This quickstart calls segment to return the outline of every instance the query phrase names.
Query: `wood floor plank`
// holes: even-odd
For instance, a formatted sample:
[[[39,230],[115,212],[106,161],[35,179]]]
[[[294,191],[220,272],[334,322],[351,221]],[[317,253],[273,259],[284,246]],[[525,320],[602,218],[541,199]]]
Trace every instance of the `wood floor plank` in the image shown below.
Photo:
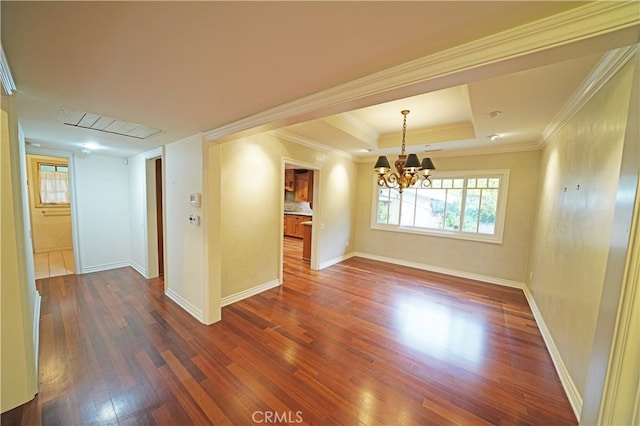
[[[214,424],[229,424],[230,422],[222,412],[218,406],[204,390],[200,386],[194,378],[179,360],[175,356],[171,351],[167,350],[161,354],[167,363],[168,366],[187,390],[194,400],[210,421]]]
[[[522,291],[355,257],[321,271],[313,271],[301,261],[301,240],[285,238],[283,285],[222,308],[222,321],[205,327],[163,295],[163,279],[145,280],[130,267],[84,275],[68,275],[38,280],[37,286],[42,296],[40,343],[40,392],[33,401],[2,415],[2,425],[75,424],[254,424],[300,422],[308,424],[475,424],[576,425],[576,421]]]

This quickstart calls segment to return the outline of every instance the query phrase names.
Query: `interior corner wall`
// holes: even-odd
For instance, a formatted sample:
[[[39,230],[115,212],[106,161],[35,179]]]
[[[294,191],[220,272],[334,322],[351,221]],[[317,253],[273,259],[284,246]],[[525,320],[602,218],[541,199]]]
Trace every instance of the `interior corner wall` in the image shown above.
[[[80,266],[79,273],[87,273],[127,266],[131,264],[130,228],[129,217],[129,167],[122,158],[109,157],[96,155],[74,157],[74,172],[73,177],[75,181],[78,243]]]
[[[34,337],[37,327],[38,297],[35,285],[30,285],[27,270],[25,255],[26,244],[25,240],[23,218],[25,214],[23,207],[20,163],[20,143],[19,124],[16,117],[12,99],[6,96],[2,96],[0,119],[0,230],[2,237],[0,241],[0,278],[1,282],[0,295],[1,316],[0,355],[0,411],[4,412],[31,400],[37,392],[37,360]]]
[[[204,322],[205,269],[204,234],[203,211],[202,204],[198,207],[190,205],[190,193],[203,193],[203,137],[201,133],[165,146],[163,162],[164,185],[165,257],[165,289],[168,296],[200,321]],[[200,225],[190,224],[189,218],[191,214],[200,217]]]
[[[539,207],[536,219],[530,261],[532,276],[529,287],[536,305],[552,337],[575,388],[582,398],[584,392],[599,308],[601,303],[617,190],[633,74],[631,65],[627,64],[587,102],[544,148],[541,161]]]
[[[357,243],[356,252],[370,255],[393,258],[401,253],[403,261],[424,265],[425,269],[444,270],[465,276],[471,276],[519,285],[526,282],[527,274],[527,264],[532,232],[531,227],[535,214],[537,200],[539,151],[526,151],[524,152],[433,158],[438,171],[456,171],[510,169],[505,223],[502,244],[475,241],[371,229],[374,190],[373,163],[360,163],[358,170],[358,205],[356,225]]]
[[[320,169],[320,194],[314,194],[314,226],[324,225],[324,229],[318,229],[318,264],[322,264],[345,256],[349,249],[345,243],[354,240],[353,227],[356,193],[355,186],[348,183],[356,180],[356,166],[350,158],[327,151],[323,151],[282,139],[269,132],[220,144],[221,169],[220,182],[210,182],[220,187],[220,201],[217,205],[221,210],[221,294],[223,298],[235,295],[262,285],[278,284],[281,266],[280,261],[282,222],[283,218],[282,205],[284,195],[282,162],[286,158],[315,166]]]

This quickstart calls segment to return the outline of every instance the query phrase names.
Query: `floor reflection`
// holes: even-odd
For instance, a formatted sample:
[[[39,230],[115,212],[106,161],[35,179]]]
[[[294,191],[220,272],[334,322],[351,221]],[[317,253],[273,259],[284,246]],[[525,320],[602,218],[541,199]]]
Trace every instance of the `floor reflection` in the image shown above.
[[[431,302],[426,300],[404,298],[397,301],[395,312],[399,339],[403,344],[437,358],[450,361],[454,358],[478,364],[482,362],[485,346],[485,325],[483,320],[471,314],[452,309],[444,305]]]

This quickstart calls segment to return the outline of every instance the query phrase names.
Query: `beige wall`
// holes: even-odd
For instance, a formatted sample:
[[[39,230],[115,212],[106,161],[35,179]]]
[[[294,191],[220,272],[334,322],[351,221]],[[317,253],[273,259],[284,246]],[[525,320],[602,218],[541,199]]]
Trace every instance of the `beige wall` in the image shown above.
[[[374,194],[373,163],[361,163],[358,168],[358,196],[356,228],[356,251],[368,254],[400,259],[414,263],[521,283],[526,282],[528,252],[531,239],[531,225],[533,221],[536,204],[539,156],[538,150],[525,152],[438,158],[433,159],[438,171],[490,170],[497,169],[509,169],[510,173],[503,243],[499,244],[430,236],[385,231],[371,229],[372,201]]]
[[[60,250],[68,250],[73,248],[72,239],[71,215],[70,207],[46,207],[38,205],[39,195],[39,189],[37,171],[37,162],[41,161],[69,165],[66,158],[37,155],[27,155],[27,164],[29,180],[29,199],[33,244],[35,253],[39,253]]]
[[[219,202],[210,199],[212,208],[220,210],[219,224],[211,224],[210,246],[214,248],[218,246],[222,247],[220,269],[221,297],[230,296],[252,288],[279,280],[281,267],[280,261],[282,232],[283,172],[283,160],[288,159],[305,163],[319,168],[319,193],[314,194],[314,225],[324,224],[324,229],[318,229],[318,262],[322,264],[344,256],[349,250],[346,245],[347,241],[353,241],[353,213],[355,209],[355,188],[347,183],[356,179],[356,167],[350,159],[331,152],[318,150],[298,144],[265,133],[210,147],[210,164],[221,164],[219,184],[212,169],[208,182],[212,187],[208,193],[215,195],[215,185],[219,188]],[[220,239],[216,241],[216,225],[220,228]]]
[[[627,115],[633,74],[631,65],[627,65],[592,98],[544,148],[541,161],[539,206],[533,240],[530,264],[533,275],[529,287],[539,310],[555,342],[561,357],[578,392],[583,395],[602,292],[609,247]]]
[[[640,270],[640,203],[636,203],[626,266],[618,307],[619,311],[616,317],[616,329],[612,340],[613,344],[608,373],[601,404],[594,403],[595,407],[602,409],[598,417],[597,424],[616,425],[636,425],[640,423]],[[583,410],[584,424],[595,423],[590,421],[589,413],[597,414],[597,410],[593,409]],[[585,392],[585,409],[591,402],[588,398],[589,392],[588,388]],[[598,351],[594,349],[595,359],[592,355],[592,362],[599,362]],[[590,365],[590,375],[587,381],[587,387],[590,381],[594,383],[592,370]],[[636,200],[640,200],[640,191],[636,191]]]
[[[37,321],[39,300],[34,283],[29,283],[25,256],[26,244],[23,231],[25,227],[22,214],[23,201],[20,183],[18,125],[13,110],[12,100],[2,95],[0,154],[0,176],[1,180],[0,213],[0,281],[1,328],[0,353],[1,362],[0,371],[0,411],[4,412],[32,399],[37,391],[36,357],[34,343],[34,320]]]
[[[585,390],[581,422],[585,424],[640,424],[640,328],[640,231],[639,227],[640,209],[640,122],[635,118],[640,117],[640,55],[635,51],[635,69],[622,157],[622,163],[618,187],[611,240],[604,285]]]

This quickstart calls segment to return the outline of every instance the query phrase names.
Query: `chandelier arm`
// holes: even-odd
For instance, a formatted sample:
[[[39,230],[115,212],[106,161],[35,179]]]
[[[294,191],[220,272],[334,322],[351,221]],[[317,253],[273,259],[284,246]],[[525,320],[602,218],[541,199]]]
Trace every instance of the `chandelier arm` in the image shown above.
[[[396,188],[399,186],[398,183],[398,175],[395,173],[389,173],[382,175],[378,175],[378,186],[383,187],[385,186],[389,188]]]
[[[429,188],[431,185],[431,176],[426,176],[424,177],[419,179],[419,187],[422,188]]]

